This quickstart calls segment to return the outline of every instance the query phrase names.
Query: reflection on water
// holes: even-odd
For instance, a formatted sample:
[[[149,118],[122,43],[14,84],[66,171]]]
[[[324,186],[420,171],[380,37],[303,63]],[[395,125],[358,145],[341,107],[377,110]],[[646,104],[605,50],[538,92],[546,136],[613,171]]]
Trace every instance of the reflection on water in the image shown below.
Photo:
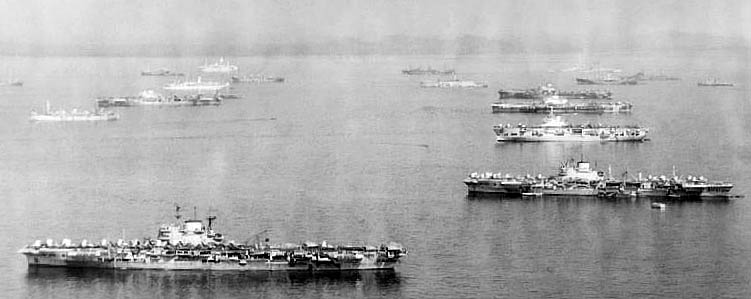
[[[277,297],[281,298],[306,296],[307,297],[371,297],[375,296],[400,297],[400,275],[393,271],[369,271],[334,273],[288,272],[220,272],[198,271],[165,271],[143,270],[128,271],[105,269],[77,269],[30,267],[26,276],[27,292],[26,297],[32,298],[55,297],[110,297],[114,294],[127,294],[127,297],[140,298],[160,297],[173,298],[191,296],[221,298],[246,297],[250,294],[264,293],[264,297]]]

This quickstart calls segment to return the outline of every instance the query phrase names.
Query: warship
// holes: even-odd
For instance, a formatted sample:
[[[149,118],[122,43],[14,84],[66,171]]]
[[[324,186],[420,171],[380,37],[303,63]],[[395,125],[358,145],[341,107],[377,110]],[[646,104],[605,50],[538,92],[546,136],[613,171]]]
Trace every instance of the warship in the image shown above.
[[[425,69],[424,69],[420,67],[416,68],[410,68],[403,70],[402,69],[402,74],[409,75],[454,75],[455,73],[454,69],[439,70],[429,67]]]
[[[210,64],[206,60],[203,66],[199,66],[199,71],[207,73],[229,73],[238,71],[238,66],[232,65],[227,61],[226,62],[222,56],[219,61],[214,63]]]
[[[281,83],[285,82],[285,78],[281,77],[261,75],[262,74],[251,74],[253,75],[237,76],[231,76],[231,83]]]
[[[568,99],[557,96],[550,96],[541,101],[537,101],[530,103],[519,103],[499,102],[491,105],[492,113],[547,113],[552,109],[559,113],[623,113],[630,112],[632,108],[632,104],[628,102],[614,101],[599,101],[595,100],[571,102]]]
[[[699,86],[722,86],[720,87],[729,86],[734,86],[734,84],[729,82],[721,81],[717,78],[708,78],[708,79],[701,81],[696,84]]]
[[[270,244],[268,239],[254,244],[243,244],[227,241],[223,235],[213,230],[213,223],[217,216],[208,216],[208,226],[201,220],[191,219],[180,222],[180,207],[176,207],[177,224],[161,225],[155,239],[131,240],[127,241],[120,239],[115,242],[109,242],[105,239],[94,243],[83,240],[75,244],[69,239],[64,239],[59,243],[47,238],[46,243],[38,240],[18,251],[26,257],[29,267],[99,268],[127,270],[151,269],[166,270],[237,271],[318,271],[323,272],[357,270],[394,270],[395,265],[407,254],[407,250],[397,243],[392,242],[375,246],[358,243],[335,245],[323,241],[319,243],[313,242]]]
[[[145,90],[135,96],[127,96],[101,97],[96,99],[97,106],[101,108],[110,107],[154,106],[204,106],[221,105],[223,97],[217,93],[212,96],[202,95],[180,96],[174,95],[170,97],[166,97],[163,95],[152,90]]]
[[[556,89],[551,82],[535,88],[525,89],[502,89],[498,91],[499,99],[541,99],[550,96],[556,95],[564,98],[573,99],[610,99],[612,95],[612,92],[605,90],[591,90],[587,89],[585,90],[565,91]]]
[[[637,126],[617,126],[597,124],[593,124],[571,125],[564,121],[561,116],[555,116],[552,110],[550,114],[541,125],[529,126],[520,124],[516,126],[512,126],[509,124],[504,125],[500,124],[493,127],[496,136],[497,142],[613,142],[636,141],[644,141],[648,132],[648,128]]]
[[[540,174],[536,176],[526,175],[513,176],[506,174],[487,172],[481,173],[473,172],[464,181],[470,195],[485,194],[496,194],[510,196],[538,195],[543,196],[592,196],[611,197],[626,196],[631,197],[664,198],[684,200],[699,199],[726,199],[742,197],[742,195],[736,195],[729,193],[734,186],[731,182],[717,181],[710,181],[702,176],[677,176],[674,169],[673,176],[669,177],[664,175],[643,177],[640,173],[638,178],[627,178],[617,179],[613,177],[610,170],[606,173],[593,169],[590,163],[582,160],[577,162],[572,160],[561,163],[558,174],[553,176],[544,176]]]
[[[46,122],[66,122],[89,121],[109,121],[118,119],[119,115],[114,112],[101,109],[93,112],[85,110],[74,109],[70,111],[62,110],[51,110],[49,101],[47,100],[44,113],[39,113],[34,110],[31,111],[29,119],[31,121]]]
[[[488,87],[487,83],[483,82],[466,80],[461,80],[456,77],[452,79],[441,79],[434,81],[424,81],[420,83],[420,86],[426,88],[486,88]]]

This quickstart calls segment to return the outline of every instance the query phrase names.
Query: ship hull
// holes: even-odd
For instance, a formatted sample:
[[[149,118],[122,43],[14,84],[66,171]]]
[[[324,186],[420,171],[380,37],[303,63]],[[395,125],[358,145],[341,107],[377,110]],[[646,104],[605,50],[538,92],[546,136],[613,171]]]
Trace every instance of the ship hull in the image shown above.
[[[345,271],[378,270],[393,270],[398,262],[389,260],[371,259],[365,259],[355,262],[316,261],[312,260],[300,262],[257,260],[249,260],[243,265],[239,261],[217,262],[196,260],[192,261],[177,261],[173,260],[165,261],[150,261],[146,259],[139,261],[121,261],[96,257],[78,258],[71,256],[62,257],[58,255],[49,256],[42,255],[26,254],[29,267],[89,268],[131,270],[161,270],[184,271],[324,271],[328,272]]]
[[[499,136],[496,138],[498,143],[507,142],[640,142],[645,140],[645,135],[630,137],[615,137],[603,138],[599,136],[578,135],[570,135],[568,136],[510,136],[512,137]]]
[[[492,113],[549,113],[553,108],[556,113],[627,113],[631,111],[631,105],[586,105],[588,104],[580,105],[552,105],[530,104],[501,104],[497,103],[492,105]]]

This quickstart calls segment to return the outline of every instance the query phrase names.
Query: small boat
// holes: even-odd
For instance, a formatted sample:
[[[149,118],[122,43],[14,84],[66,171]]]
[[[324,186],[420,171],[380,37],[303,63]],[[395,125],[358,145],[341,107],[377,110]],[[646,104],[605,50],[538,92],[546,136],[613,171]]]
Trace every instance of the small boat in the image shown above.
[[[651,204],[651,208],[654,209],[658,209],[662,210],[666,209],[666,205],[665,203],[653,202]]]
[[[109,121],[118,119],[119,115],[112,111],[108,111],[100,108],[98,111],[92,112],[84,110],[82,111],[75,109],[69,112],[64,110],[54,110],[50,109],[50,105],[48,101],[46,105],[45,113],[38,113],[32,109],[29,121],[54,121],[59,122],[82,121]]]
[[[522,196],[532,197],[536,197],[541,196],[544,194],[541,192],[524,192],[523,191]]]

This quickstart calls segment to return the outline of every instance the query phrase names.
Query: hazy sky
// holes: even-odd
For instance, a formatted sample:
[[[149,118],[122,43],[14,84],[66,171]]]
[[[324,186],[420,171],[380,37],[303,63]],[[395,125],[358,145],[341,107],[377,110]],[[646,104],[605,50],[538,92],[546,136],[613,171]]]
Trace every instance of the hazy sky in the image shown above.
[[[751,1],[592,1],[586,0],[556,1],[371,1],[307,1],[187,1],[183,0],[167,1],[138,0],[116,1],[38,1],[32,0],[12,1],[0,1],[0,39],[7,43],[42,43],[59,44],[96,43],[152,43],[156,42],[207,43],[231,40],[243,43],[258,43],[300,41],[346,37],[375,40],[387,35],[402,34],[419,36],[425,35],[449,38],[464,34],[473,34],[492,38],[515,37],[534,38],[548,36],[590,41],[615,35],[634,35],[653,32],[677,31],[749,38],[751,30]]]

